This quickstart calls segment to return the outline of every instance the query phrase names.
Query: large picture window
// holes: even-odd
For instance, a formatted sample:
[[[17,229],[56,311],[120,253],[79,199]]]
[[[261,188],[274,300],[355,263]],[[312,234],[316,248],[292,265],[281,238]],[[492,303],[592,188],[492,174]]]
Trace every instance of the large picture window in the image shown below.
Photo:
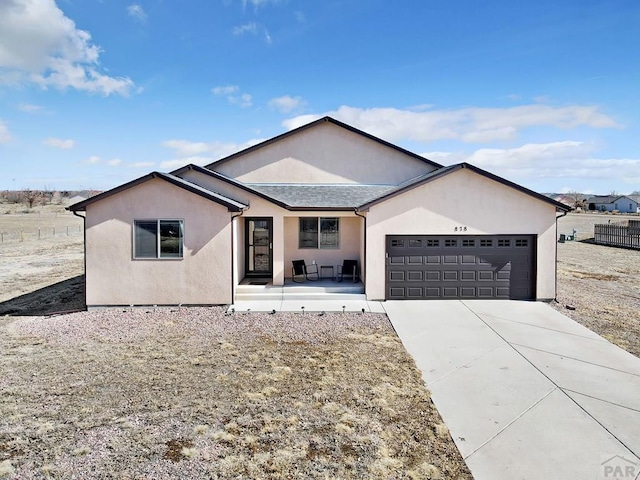
[[[301,217],[299,220],[299,249],[339,249],[340,245],[339,226],[339,218],[335,217]]]
[[[159,220],[134,220],[134,258],[138,259],[153,258],[183,258],[184,228],[183,220]]]

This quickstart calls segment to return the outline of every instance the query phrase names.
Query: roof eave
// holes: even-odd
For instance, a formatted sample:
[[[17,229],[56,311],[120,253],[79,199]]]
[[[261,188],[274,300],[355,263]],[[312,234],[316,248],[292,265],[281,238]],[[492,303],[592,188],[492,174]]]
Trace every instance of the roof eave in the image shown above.
[[[451,166],[444,167],[439,171],[434,172],[424,178],[411,183],[378,198],[359,206],[357,210],[367,210],[371,207],[388,199],[401,194],[418,186],[425,184],[449,174],[462,169],[468,169],[478,174],[528,195],[546,203],[549,203],[556,207],[556,211],[571,211],[572,207],[563,204],[541,194],[484,170],[467,163],[462,163]]]
[[[242,183],[207,168],[198,166],[194,164],[190,164],[170,173],[173,175],[178,175],[188,170],[193,170],[210,176],[220,180],[266,200],[284,209],[289,209],[290,206],[282,202],[252,188]]]
[[[238,212],[245,210],[248,206],[241,206],[240,202],[236,205],[214,195],[210,195],[197,189],[187,184],[177,181],[170,176],[159,172],[152,172],[148,174],[121,185],[76,204],[66,207],[67,210],[75,212],[78,211],[86,211],[86,207],[93,203],[97,202],[143,183],[154,178],[159,178],[192,193],[225,206],[229,211]]]

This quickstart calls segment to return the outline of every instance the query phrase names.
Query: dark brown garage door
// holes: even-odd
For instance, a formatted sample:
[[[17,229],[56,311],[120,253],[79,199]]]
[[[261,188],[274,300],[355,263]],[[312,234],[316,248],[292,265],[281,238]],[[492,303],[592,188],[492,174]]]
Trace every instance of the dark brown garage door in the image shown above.
[[[394,236],[389,234],[386,238],[387,245],[386,280],[386,298],[390,300],[405,299],[535,299],[535,235],[461,236],[407,235]]]

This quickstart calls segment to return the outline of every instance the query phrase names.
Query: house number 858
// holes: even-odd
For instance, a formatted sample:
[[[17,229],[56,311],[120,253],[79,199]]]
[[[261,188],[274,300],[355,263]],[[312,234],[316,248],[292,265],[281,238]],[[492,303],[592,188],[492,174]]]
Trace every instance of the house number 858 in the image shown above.
[[[467,231],[467,226],[457,226],[453,228],[455,232],[462,231]]]

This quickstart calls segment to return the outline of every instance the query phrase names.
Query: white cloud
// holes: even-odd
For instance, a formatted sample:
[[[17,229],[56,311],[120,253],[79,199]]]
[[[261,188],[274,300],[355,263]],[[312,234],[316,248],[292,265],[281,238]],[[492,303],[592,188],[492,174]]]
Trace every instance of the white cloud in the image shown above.
[[[35,113],[39,112],[43,110],[43,107],[38,105],[32,104],[20,104],[18,107],[19,110],[23,112],[30,113]]]
[[[254,22],[234,27],[232,31],[233,35],[240,36],[245,34],[249,34],[256,35],[258,32],[258,25]]]
[[[251,139],[244,143],[220,142],[193,142],[185,140],[169,140],[162,142],[162,146],[173,149],[177,158],[161,162],[160,167],[164,169],[168,169],[180,167],[192,163],[198,165],[205,165],[264,141],[265,139],[260,138],[258,139]],[[207,154],[206,156],[199,154]]]
[[[160,168],[166,170],[174,169],[179,168],[186,165],[193,164],[203,166],[207,164],[212,162],[211,157],[195,156],[181,158],[160,162]]]
[[[175,150],[177,155],[182,156],[190,156],[212,151],[213,146],[204,142],[192,142],[185,140],[168,140],[161,143],[162,146]]]
[[[613,118],[599,111],[598,107],[577,105],[558,107],[535,104],[504,108],[489,108],[473,107],[454,110],[436,110],[420,111],[404,110],[393,108],[374,108],[366,109],[344,106],[321,115],[301,115],[285,121],[283,125],[290,130],[327,115],[375,135],[390,141],[407,140],[426,142],[441,140],[457,140],[469,143],[480,143],[501,140],[510,140],[516,137],[519,130],[536,126],[550,126],[566,129],[581,126],[587,126],[595,128],[617,128],[621,127]]]
[[[127,12],[129,16],[143,23],[147,20],[148,16],[141,5],[133,3],[127,7]]]
[[[101,161],[100,157],[95,155],[91,156],[83,163],[90,164],[99,164]]]
[[[92,93],[128,95],[135,85],[130,78],[109,76],[98,71],[100,48],[91,43],[91,36],[88,32],[77,29],[73,21],[64,15],[53,0],[0,0],[0,67],[3,71],[0,83],[22,84],[29,83],[37,84],[43,88],[53,87],[61,89],[71,88]]]
[[[154,166],[156,164],[153,162],[133,162],[135,163],[128,164],[127,167],[132,168],[146,168]]]
[[[4,144],[9,143],[12,139],[7,125],[5,121],[0,120],[0,144]]]
[[[270,4],[271,4],[275,5],[281,3],[281,0],[242,0],[243,9],[246,9],[247,5],[249,5],[253,6],[256,10],[260,7]]]
[[[293,111],[301,108],[305,106],[306,102],[300,96],[292,97],[288,95],[283,96],[271,99],[268,103],[270,107],[278,110],[283,113],[289,113]]]
[[[227,86],[218,86],[211,89],[212,93],[219,96],[226,96],[228,102],[232,104],[237,105],[243,108],[252,107],[252,96],[246,93],[238,94],[240,92],[240,88],[236,85],[229,85]]]
[[[252,95],[244,93],[238,96],[231,96],[227,97],[228,101],[233,104],[240,106],[242,108],[247,108],[252,106]]]
[[[65,140],[52,137],[45,139],[43,143],[51,147],[63,149],[69,149],[74,147],[75,141],[71,139]]]
[[[122,160],[117,158],[115,158],[106,162],[108,166],[110,166],[114,167],[119,166],[122,162]]]
[[[518,181],[537,179],[580,179],[621,180],[626,183],[630,179],[637,177],[640,170],[640,158],[599,158],[595,154],[593,145],[576,141],[561,141],[541,144],[526,144],[519,147],[506,149],[479,149],[469,154],[461,152],[428,152],[421,155],[436,162],[448,165],[463,162],[467,162],[503,177]],[[580,183],[574,180],[574,184]]]
[[[219,86],[212,88],[211,92],[217,95],[229,95],[239,91],[239,87],[236,85],[228,85],[226,86]]]
[[[272,44],[272,38],[269,32],[265,28],[264,33],[265,40],[268,44]]]

